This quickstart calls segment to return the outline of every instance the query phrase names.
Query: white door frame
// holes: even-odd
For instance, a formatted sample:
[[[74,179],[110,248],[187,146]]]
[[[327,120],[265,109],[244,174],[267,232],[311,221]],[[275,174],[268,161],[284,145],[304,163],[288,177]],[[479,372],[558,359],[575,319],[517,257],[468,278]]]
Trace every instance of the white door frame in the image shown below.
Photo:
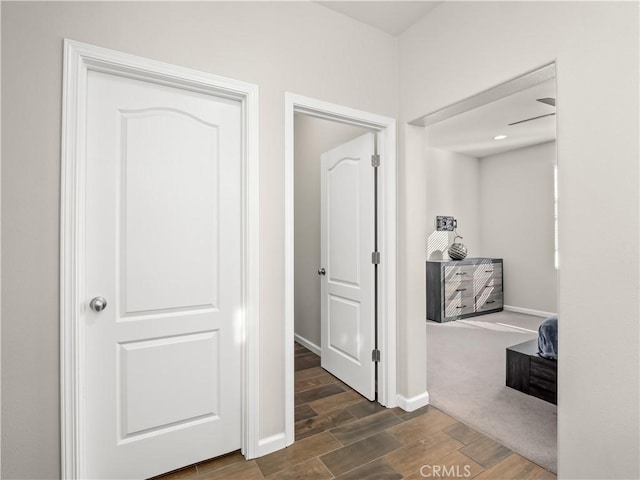
[[[64,44],[64,64],[61,169],[61,231],[60,276],[61,292],[60,302],[61,442],[62,479],[84,478],[85,442],[85,418],[83,370],[84,348],[84,319],[87,306],[84,289],[84,234],[86,102],[88,71],[93,70],[223,97],[239,101],[242,109],[242,200],[243,224],[242,265],[242,299],[241,330],[244,336],[242,344],[242,451],[247,458],[254,458],[258,453],[259,377],[258,349],[259,265],[259,188],[258,137],[258,87],[255,85],[65,39]]]
[[[396,120],[386,117],[291,93],[285,91],[285,368],[285,436],[287,445],[294,442],[295,425],[294,418],[294,113],[301,113],[311,116],[376,130],[379,139],[378,152],[381,158],[379,170],[378,211],[378,237],[381,260],[378,270],[379,277],[378,310],[379,346],[381,352],[378,381],[379,402],[386,407],[396,407],[396,130]]]

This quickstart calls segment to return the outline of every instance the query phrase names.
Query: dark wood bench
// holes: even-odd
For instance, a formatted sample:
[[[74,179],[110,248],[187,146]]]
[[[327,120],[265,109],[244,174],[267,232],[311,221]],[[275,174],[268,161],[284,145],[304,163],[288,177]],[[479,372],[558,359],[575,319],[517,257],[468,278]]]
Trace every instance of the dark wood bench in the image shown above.
[[[557,405],[557,360],[548,359],[538,355],[537,338],[506,348],[506,385],[520,391]]]

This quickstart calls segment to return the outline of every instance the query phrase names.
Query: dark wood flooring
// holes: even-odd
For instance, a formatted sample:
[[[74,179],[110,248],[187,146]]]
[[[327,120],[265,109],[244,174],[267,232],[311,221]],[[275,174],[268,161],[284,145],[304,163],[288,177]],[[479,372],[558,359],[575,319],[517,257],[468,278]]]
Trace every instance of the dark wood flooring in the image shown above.
[[[322,480],[336,479],[345,480],[421,480],[425,478],[445,479],[458,478],[485,480],[511,480],[556,479],[554,475],[491,439],[475,431],[435,408],[427,406],[413,412],[405,412],[399,408],[387,409],[365,399],[320,367],[320,358],[297,343],[295,349],[295,443],[287,448],[247,462],[239,451],[158,477],[163,480],[192,479],[248,480],[252,479],[287,480],[299,479]]]

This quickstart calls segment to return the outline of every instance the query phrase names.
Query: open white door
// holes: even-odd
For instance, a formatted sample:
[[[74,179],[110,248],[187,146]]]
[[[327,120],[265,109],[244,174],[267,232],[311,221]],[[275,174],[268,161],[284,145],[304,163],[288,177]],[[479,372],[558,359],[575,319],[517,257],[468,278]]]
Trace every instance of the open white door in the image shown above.
[[[327,370],[370,400],[375,399],[375,365],[372,359],[375,331],[374,285],[375,271],[371,256],[375,246],[374,172],[371,161],[375,146],[374,133],[368,133],[322,154],[321,160],[321,271],[321,297],[322,367]]]
[[[86,416],[85,474],[89,478],[146,478],[241,448],[241,357],[240,332],[242,264],[241,103],[206,94],[91,70],[88,75],[86,134],[86,281],[82,298],[86,306],[84,373]]]

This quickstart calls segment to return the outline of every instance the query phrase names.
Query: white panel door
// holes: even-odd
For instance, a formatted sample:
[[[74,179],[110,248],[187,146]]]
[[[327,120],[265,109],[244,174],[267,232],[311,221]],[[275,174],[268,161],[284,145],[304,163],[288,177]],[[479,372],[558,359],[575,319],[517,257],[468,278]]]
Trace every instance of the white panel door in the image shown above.
[[[374,344],[374,267],[371,256],[374,249],[374,169],[371,165],[371,157],[374,152],[374,133],[368,133],[325,153],[321,156],[321,262],[325,272],[321,280],[321,307],[322,367],[327,370],[370,400],[375,399],[375,370],[371,355]]]
[[[241,155],[241,104],[209,95],[99,72],[89,71],[87,100],[86,270],[84,293],[87,305],[84,377],[86,388],[86,473],[89,478],[146,478],[241,448],[241,348],[237,322],[242,304]],[[106,299],[107,307],[99,313],[90,308],[90,301],[98,296]]]

